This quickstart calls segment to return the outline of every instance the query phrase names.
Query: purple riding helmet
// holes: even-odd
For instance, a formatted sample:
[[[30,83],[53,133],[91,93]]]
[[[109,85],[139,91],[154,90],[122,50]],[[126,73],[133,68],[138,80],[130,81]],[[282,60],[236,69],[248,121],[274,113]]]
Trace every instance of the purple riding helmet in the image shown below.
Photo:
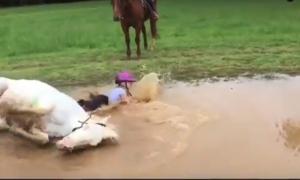
[[[136,82],[136,79],[133,74],[127,71],[123,71],[123,72],[118,73],[115,78],[115,83],[120,86],[122,84],[120,83],[125,83],[125,87],[127,91],[128,95],[132,96],[132,95],[129,90],[127,84],[128,83]]]
[[[131,73],[127,71],[123,71],[123,72],[118,73],[115,78],[115,83],[119,85],[122,83],[125,83],[127,86],[127,83],[132,82],[136,82],[136,80],[135,76]]]

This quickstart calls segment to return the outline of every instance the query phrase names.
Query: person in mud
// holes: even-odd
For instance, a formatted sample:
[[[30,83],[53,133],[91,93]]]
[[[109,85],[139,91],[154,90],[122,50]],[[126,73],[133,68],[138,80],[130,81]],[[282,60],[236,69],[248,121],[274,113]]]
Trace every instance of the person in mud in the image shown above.
[[[118,73],[115,78],[115,83],[117,86],[117,87],[111,90],[108,95],[109,100],[109,104],[130,103],[130,97],[132,96],[129,90],[129,88],[132,84],[132,83],[136,82],[136,79],[132,73],[125,71]]]
[[[116,105],[125,103],[126,104],[130,102],[131,94],[129,90],[129,89],[132,84],[132,83],[136,82],[136,79],[132,73],[125,71],[118,73],[115,78],[115,83],[117,86],[104,95],[103,94],[97,95],[90,94],[90,100],[86,100],[80,99],[77,103],[87,111],[93,111],[97,109],[102,107],[104,105],[109,105],[114,106]]]

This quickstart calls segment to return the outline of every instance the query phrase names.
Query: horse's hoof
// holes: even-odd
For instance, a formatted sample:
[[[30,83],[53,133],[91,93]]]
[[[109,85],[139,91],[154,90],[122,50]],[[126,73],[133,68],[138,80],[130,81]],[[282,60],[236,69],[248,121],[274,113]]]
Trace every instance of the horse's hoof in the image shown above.
[[[152,39],[151,46],[150,50],[153,51],[154,51],[154,50],[156,47],[156,39]]]
[[[42,137],[41,139],[37,141],[37,144],[40,145],[47,145],[50,141],[48,137]]]

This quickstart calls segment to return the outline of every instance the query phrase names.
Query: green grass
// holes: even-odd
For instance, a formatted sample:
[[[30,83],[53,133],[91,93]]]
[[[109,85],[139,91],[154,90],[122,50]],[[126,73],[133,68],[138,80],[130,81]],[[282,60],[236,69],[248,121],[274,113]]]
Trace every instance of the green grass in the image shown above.
[[[130,69],[138,75],[152,71],[164,74],[170,74],[171,78],[178,80],[189,80],[213,77],[234,77],[245,73],[249,75],[269,73],[284,73],[296,75],[300,74],[300,2],[289,3],[285,0],[169,0],[159,0],[160,19],[158,24],[160,37],[157,45],[157,49],[153,52],[143,50],[143,57],[141,61],[124,61],[125,55],[125,46],[121,29],[119,24],[112,21],[112,9],[109,1],[101,1],[54,5],[48,5],[0,9],[0,75],[15,78],[31,78],[43,80],[56,85],[101,83],[110,82],[117,71],[124,69]],[[134,37],[132,37],[133,56],[135,50]]]

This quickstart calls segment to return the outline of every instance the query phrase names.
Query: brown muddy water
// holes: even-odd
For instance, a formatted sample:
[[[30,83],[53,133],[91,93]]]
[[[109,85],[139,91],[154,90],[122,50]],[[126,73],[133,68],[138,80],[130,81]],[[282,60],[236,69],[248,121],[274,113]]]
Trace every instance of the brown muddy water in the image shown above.
[[[165,86],[162,94],[157,101],[147,104],[132,104],[118,108],[113,112],[111,121],[117,128],[121,138],[118,145],[106,144],[88,150],[67,154],[57,151],[54,146],[39,147],[21,138],[5,132],[1,132],[0,145],[0,177],[46,177],[67,178],[144,177],[174,177],[209,178],[300,178],[300,157],[297,152],[300,141],[300,77],[293,77],[281,76],[277,79],[267,80],[258,78],[249,80],[241,78],[231,81],[209,82],[203,82],[196,86],[180,82]],[[93,87],[83,87],[66,91],[75,98],[84,97],[90,91],[99,91],[104,89]]]

